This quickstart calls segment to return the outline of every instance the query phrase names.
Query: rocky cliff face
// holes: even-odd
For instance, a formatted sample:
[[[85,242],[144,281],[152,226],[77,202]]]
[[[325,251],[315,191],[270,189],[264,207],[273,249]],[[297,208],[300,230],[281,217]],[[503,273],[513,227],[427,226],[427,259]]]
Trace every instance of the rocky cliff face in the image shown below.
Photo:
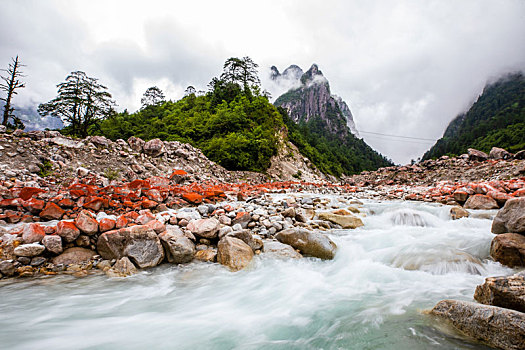
[[[291,119],[298,123],[302,121],[307,122],[312,118],[318,116],[326,123],[330,132],[342,138],[347,136],[349,132],[348,127],[353,135],[358,135],[353,118],[352,114],[348,106],[340,97],[331,94],[329,83],[322,73],[317,65],[313,64],[307,72],[303,73],[301,69],[297,66],[293,65],[288,67],[281,75],[275,66],[271,68],[271,78],[275,81],[288,83],[291,87],[289,91],[277,98],[274,104],[282,107],[286,109]]]

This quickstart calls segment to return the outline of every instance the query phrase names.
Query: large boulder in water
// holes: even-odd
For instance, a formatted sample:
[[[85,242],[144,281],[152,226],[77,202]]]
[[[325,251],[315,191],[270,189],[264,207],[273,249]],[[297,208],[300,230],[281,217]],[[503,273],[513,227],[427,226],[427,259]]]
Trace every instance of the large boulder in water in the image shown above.
[[[508,233],[508,232],[525,234],[525,197],[524,197],[507,200],[503,208],[499,210],[496,216],[493,221],[491,231],[496,234]]]
[[[126,277],[137,273],[137,270],[133,263],[126,257],[122,257],[124,258],[119,259],[111,268],[106,271],[106,274],[111,277]]]
[[[300,228],[291,228],[279,232],[275,237],[278,240],[283,243],[290,245],[301,252],[302,254],[320,258],[323,259],[333,259],[335,255],[337,248],[336,244],[326,236],[320,233]]]
[[[297,259],[302,258],[302,255],[295,250],[294,248],[287,244],[282,243],[277,241],[265,241],[263,249],[263,255],[269,257],[279,259]]]
[[[361,219],[357,217],[350,214],[348,215],[341,215],[333,213],[328,212],[324,212],[318,214],[319,220],[329,221],[336,224],[340,225],[344,229],[354,229],[358,227],[363,226],[363,223]]]
[[[525,314],[517,311],[494,306],[490,306],[467,301],[449,300],[441,300],[429,313],[448,321],[455,328],[465,335],[488,344],[489,346],[504,349],[524,349],[525,345]]]
[[[484,284],[477,286],[474,295],[474,299],[481,303],[496,306],[507,308],[522,312],[525,312],[525,276],[517,274],[512,276],[502,277],[492,277],[486,278]]]
[[[126,256],[130,258],[139,268],[144,268],[156,266],[164,259],[164,251],[160,240],[155,231],[146,225],[138,225],[118,230],[108,231],[100,235],[97,244],[97,249],[100,255],[105,259],[119,259]]]
[[[219,241],[218,245],[217,260],[219,263],[228,267],[233,271],[237,271],[242,269],[246,267],[251,261],[254,255],[252,248],[240,239],[233,237],[225,236]]]
[[[517,233],[506,233],[497,235],[492,241],[490,249],[490,254],[494,260],[511,267],[525,266],[525,236]]]
[[[168,226],[166,231],[161,233],[159,237],[163,246],[165,250],[165,254],[168,262],[176,264],[187,263],[192,261],[194,257],[195,253],[195,245],[189,238],[185,236],[181,230],[175,227]]]
[[[463,208],[470,209],[481,209],[485,210],[494,209],[498,209],[499,207],[496,201],[492,198],[486,195],[479,194],[475,194],[475,195],[469,197],[465,203]]]

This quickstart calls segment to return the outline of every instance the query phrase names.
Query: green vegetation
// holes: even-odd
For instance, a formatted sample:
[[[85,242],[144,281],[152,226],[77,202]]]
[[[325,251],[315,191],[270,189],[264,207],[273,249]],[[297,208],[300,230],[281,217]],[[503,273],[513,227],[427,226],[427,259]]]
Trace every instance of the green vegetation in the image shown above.
[[[109,180],[115,180],[119,178],[120,174],[120,170],[118,169],[106,168],[105,170],[104,168],[103,176],[107,178]]]
[[[392,163],[369,147],[362,139],[359,139],[349,133],[341,139],[331,133],[327,124],[319,117],[312,118],[307,122],[301,122],[297,124],[289,118],[286,112],[282,107],[278,107],[288,129],[288,136],[290,141],[297,146],[301,153],[312,161],[313,164],[321,171],[326,174],[330,174],[338,177],[344,174],[353,174],[358,173],[364,170],[374,170],[380,167],[392,165]]]
[[[49,160],[45,160],[40,164],[38,164],[40,171],[36,174],[39,176],[43,178],[49,176],[53,174],[53,168],[52,164]]]
[[[208,158],[231,170],[248,170],[262,172],[269,167],[271,157],[277,153],[278,142],[277,133],[284,125],[281,116],[276,109],[260,91],[256,69],[257,65],[246,57],[241,59],[233,58],[226,61],[223,75],[219,78],[214,78],[210,84],[210,92],[198,97],[192,88],[186,96],[177,102],[169,102],[151,104],[132,114],[125,112],[109,116],[99,124],[99,128],[92,128],[92,133],[101,134],[111,139],[128,138],[133,135],[146,140],[157,138],[166,141],[182,141],[201,149]]]
[[[455,156],[467,152],[467,148],[475,148],[488,153],[492,147],[500,147],[512,152],[516,152],[525,148],[525,78],[521,72],[506,76],[495,83],[486,87],[481,95],[467,113],[457,116],[448,126],[443,136],[429,151],[424,154],[423,159],[437,158],[443,155]]]

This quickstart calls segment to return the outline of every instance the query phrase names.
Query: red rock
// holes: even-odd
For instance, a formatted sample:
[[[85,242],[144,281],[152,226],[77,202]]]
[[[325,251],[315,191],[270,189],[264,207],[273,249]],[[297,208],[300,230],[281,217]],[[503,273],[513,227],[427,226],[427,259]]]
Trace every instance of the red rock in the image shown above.
[[[129,189],[148,188],[151,186],[147,180],[134,180],[126,185]]]
[[[68,198],[64,198],[58,202],[58,205],[63,208],[71,208],[75,206],[76,204],[72,199]]]
[[[517,197],[524,197],[525,195],[525,188],[522,188],[518,190],[513,193],[512,196]]]
[[[45,232],[42,226],[38,224],[34,223],[30,223],[30,224],[25,225],[22,232],[22,238],[25,244],[33,243],[37,242],[41,242],[44,236],[45,236]]]
[[[503,206],[507,200],[512,198],[513,197],[505,193],[497,191],[491,191],[487,193],[487,195],[494,199],[498,204],[499,206]]]
[[[100,210],[102,207],[104,203],[104,202],[103,198],[99,197],[94,197],[92,200],[84,204],[83,207],[87,209],[90,209],[96,212]]]
[[[74,190],[70,190],[70,194],[73,199],[77,199],[81,197],[86,195],[86,193],[82,190],[76,189],[72,189]]]
[[[129,222],[128,218],[125,217],[125,216],[121,216],[117,219],[115,228],[118,229],[123,228],[128,226]]]
[[[44,192],[47,192],[44,190],[39,188],[31,187],[25,187],[21,189],[19,196],[22,199],[26,201],[30,199],[33,195]]]
[[[133,211],[129,212],[125,214],[124,213],[124,217],[125,217],[131,220],[132,221],[136,220],[138,218],[139,214],[136,212]]]
[[[51,235],[55,233],[56,231],[56,226],[43,226],[44,231],[46,235]]]
[[[152,209],[157,207],[158,205],[159,204],[155,201],[146,199],[142,201],[140,205],[141,205],[142,208],[147,209]]]
[[[99,221],[99,228],[100,232],[104,232],[109,231],[115,228],[116,224],[116,221],[112,219],[108,218],[104,218]]]
[[[98,232],[98,223],[92,216],[89,211],[85,210],[82,210],[79,214],[75,220],[75,224],[79,229],[82,233],[84,233],[88,235],[92,235]]]
[[[39,215],[42,219],[47,220],[57,220],[61,219],[65,212],[64,210],[55,204],[51,202],[48,202],[44,209],[41,211]]]
[[[76,240],[80,234],[80,230],[77,228],[73,222],[61,221],[57,224],[57,228],[56,233],[66,242],[72,242]]]
[[[25,209],[34,214],[36,214],[40,212],[44,207],[45,203],[43,200],[35,199],[36,198],[31,198],[28,200],[24,201],[23,205]]]
[[[155,189],[151,189],[143,193],[151,200],[157,202],[163,202],[163,198],[159,190]]]
[[[188,192],[190,193],[186,193],[182,194],[182,198],[187,201],[193,204],[198,204],[202,203],[203,198],[202,195],[199,194],[194,192]]]
[[[486,195],[479,194],[475,194],[475,195],[469,197],[467,201],[465,202],[464,207],[467,209],[498,209],[499,207],[496,201],[492,198]]]
[[[20,201],[18,199],[14,198],[10,199],[4,199],[0,201],[0,208],[15,207],[19,206],[20,205]]]

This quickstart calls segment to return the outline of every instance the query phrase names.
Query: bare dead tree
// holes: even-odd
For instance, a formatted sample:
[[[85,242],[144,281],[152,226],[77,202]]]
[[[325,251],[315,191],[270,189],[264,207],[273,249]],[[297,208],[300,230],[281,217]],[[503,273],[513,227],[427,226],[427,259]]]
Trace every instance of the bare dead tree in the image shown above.
[[[0,82],[0,89],[6,92],[6,96],[1,98],[0,99],[5,102],[4,108],[3,115],[2,125],[7,126],[11,116],[15,120],[13,113],[14,109],[12,106],[12,101],[13,95],[17,94],[16,90],[25,87],[25,83],[18,80],[24,76],[20,68],[26,66],[20,63],[18,55],[12,60],[13,62],[9,64],[8,69],[2,69],[0,70],[6,72],[6,76],[1,76],[1,79],[5,82]]]

